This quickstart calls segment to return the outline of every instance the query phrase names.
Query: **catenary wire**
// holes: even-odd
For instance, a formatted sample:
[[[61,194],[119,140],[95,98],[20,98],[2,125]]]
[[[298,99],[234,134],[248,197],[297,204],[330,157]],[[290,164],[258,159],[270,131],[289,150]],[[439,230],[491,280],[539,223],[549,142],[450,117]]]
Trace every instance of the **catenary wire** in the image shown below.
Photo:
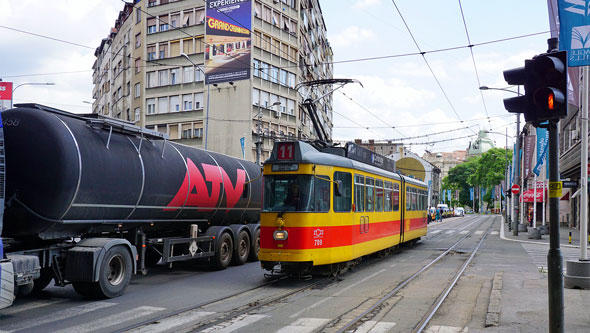
[[[453,124],[461,122],[459,121],[450,121],[448,122],[425,123],[417,124],[401,125],[396,127],[402,128],[427,126],[445,124]],[[388,129],[391,127],[381,126],[369,126],[365,127],[359,126],[335,126],[332,128],[345,129],[363,128],[380,129]],[[512,117],[514,114],[507,114],[503,115],[492,116],[489,118],[505,118]],[[484,118],[477,118],[463,121],[466,122],[470,122],[484,120],[489,119],[486,117]]]
[[[397,126],[394,126],[386,122],[383,118],[379,117],[372,112],[364,106],[353,99],[342,91],[339,91],[342,95],[349,99],[352,102],[361,108],[380,121],[384,123],[384,124],[388,126],[386,127],[392,129],[397,132],[401,135],[404,136],[402,132],[397,129]]]
[[[465,31],[469,45],[469,49],[471,56],[478,85],[477,87],[481,97],[484,109],[485,112],[488,117],[488,122],[491,129],[491,120],[489,119],[489,115],[487,107],[485,101],[484,97],[483,92],[479,87],[482,87],[481,83],[473,51],[473,49],[466,22],[463,9],[462,7],[461,0],[458,0],[462,19],[465,30]]]

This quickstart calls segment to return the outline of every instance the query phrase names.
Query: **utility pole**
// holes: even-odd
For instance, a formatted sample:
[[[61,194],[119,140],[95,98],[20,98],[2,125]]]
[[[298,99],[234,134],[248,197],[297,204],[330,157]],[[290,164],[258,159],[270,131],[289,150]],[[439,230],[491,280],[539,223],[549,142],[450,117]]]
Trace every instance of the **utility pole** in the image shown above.
[[[517,119],[516,124],[516,148],[514,153],[516,157],[515,158],[516,164],[513,169],[515,174],[514,179],[516,183],[519,183],[518,180],[520,176],[520,137],[519,133],[520,129],[520,114],[516,114]],[[513,194],[513,202],[512,207],[513,211],[512,218],[512,231],[514,236],[518,236],[518,219],[517,208],[518,206],[520,193],[516,194]],[[520,87],[518,87],[518,93],[520,96]],[[522,192],[522,186],[521,189]]]

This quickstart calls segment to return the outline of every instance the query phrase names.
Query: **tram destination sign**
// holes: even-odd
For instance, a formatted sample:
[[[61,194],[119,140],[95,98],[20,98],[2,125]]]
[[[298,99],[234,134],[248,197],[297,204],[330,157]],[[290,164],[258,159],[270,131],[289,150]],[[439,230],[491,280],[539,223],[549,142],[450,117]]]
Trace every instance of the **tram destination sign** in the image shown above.
[[[372,151],[349,141],[346,145],[346,156],[351,159],[374,166],[388,171],[395,172],[395,161]]]

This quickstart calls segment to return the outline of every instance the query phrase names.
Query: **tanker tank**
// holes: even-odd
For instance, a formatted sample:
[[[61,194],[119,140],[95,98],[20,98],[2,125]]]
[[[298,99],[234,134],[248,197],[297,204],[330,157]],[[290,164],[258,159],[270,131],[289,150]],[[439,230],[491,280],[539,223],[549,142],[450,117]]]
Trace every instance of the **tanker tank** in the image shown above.
[[[102,118],[96,115],[78,115],[34,104],[19,104],[16,108],[2,112],[5,140],[6,180],[6,204],[3,237],[18,238],[64,239],[82,234],[99,234],[104,230],[127,230],[139,226],[146,226],[146,232],[187,230],[189,224],[197,224],[205,229],[209,226],[252,223],[258,223],[262,196],[261,169],[256,164],[229,156],[168,141],[163,134],[109,118]]]

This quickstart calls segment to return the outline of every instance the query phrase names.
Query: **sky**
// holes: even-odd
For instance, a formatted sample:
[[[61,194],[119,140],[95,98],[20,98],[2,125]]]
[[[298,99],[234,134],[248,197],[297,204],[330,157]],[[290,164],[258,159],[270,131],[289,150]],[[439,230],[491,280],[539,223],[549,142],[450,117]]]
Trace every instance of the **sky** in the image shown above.
[[[363,84],[349,84],[334,93],[333,138],[338,140],[369,139],[411,142],[410,150],[420,155],[426,151],[441,152],[465,149],[479,129],[501,133],[489,135],[502,148],[506,139],[506,128],[511,137],[515,132],[515,117],[504,109],[501,99],[516,96],[504,91],[479,91],[479,85],[508,88],[502,76],[503,70],[524,66],[524,60],[546,51],[549,27],[547,2],[543,0],[499,0],[493,1],[471,0],[454,1],[448,0],[320,0],[322,11],[334,57],[334,77],[356,79]],[[18,85],[24,83],[54,83],[54,86],[22,85],[14,93],[14,103],[35,102],[78,113],[91,112],[92,90],[92,66],[95,60],[94,50],[108,34],[124,4],[121,0],[0,0],[0,78]],[[20,32],[16,30],[48,36],[58,40],[52,40]]]

